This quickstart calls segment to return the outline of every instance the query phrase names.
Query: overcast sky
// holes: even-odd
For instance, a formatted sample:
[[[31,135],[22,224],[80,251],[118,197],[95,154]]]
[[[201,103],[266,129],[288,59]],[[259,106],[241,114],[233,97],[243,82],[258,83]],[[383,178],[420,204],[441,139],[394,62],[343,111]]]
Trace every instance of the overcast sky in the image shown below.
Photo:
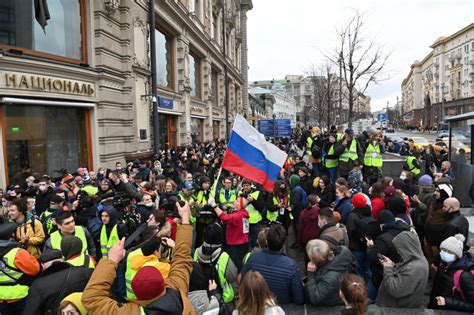
[[[367,31],[369,36],[377,36],[378,39],[392,54],[387,66],[392,78],[368,88],[366,94],[372,96],[372,110],[378,110],[385,106],[388,100],[393,105],[398,95],[401,99],[401,83],[408,73],[413,60],[421,60],[432,50],[428,47],[440,36],[448,36],[474,22],[474,0],[332,0],[328,1],[310,0],[253,0],[254,9],[248,12],[249,72],[249,80],[282,79],[287,74],[303,74],[311,64],[320,65],[324,59],[320,51],[331,51],[335,46],[337,38],[335,31],[336,27],[344,24],[355,9],[368,15]]]

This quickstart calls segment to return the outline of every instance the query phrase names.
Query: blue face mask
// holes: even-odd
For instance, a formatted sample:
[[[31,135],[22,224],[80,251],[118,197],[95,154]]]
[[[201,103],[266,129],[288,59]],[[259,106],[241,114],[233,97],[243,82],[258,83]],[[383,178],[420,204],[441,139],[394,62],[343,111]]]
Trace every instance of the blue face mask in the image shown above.
[[[451,263],[455,261],[456,260],[456,256],[453,254],[448,253],[444,251],[440,251],[440,257],[443,262],[447,263]]]

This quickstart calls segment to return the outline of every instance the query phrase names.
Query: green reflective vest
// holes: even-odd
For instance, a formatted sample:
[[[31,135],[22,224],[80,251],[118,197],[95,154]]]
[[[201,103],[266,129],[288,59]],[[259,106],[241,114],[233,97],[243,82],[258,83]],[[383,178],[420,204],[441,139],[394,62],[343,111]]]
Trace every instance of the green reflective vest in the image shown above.
[[[338,162],[337,158],[333,159],[324,158],[324,164],[326,168],[333,168],[338,166]],[[334,143],[330,148],[328,154],[329,155],[334,155]]]
[[[82,253],[88,254],[87,243],[87,241],[85,233],[83,227],[79,226],[76,226],[75,229],[74,236],[78,237],[82,242]],[[51,234],[50,238],[51,246],[52,249],[56,249],[61,250],[61,245],[62,235],[61,235],[59,230]]]
[[[17,300],[25,298],[28,295],[29,287],[25,285],[18,284],[18,280],[23,276],[23,272],[20,271],[16,266],[14,261],[20,249],[19,247],[9,250],[2,258],[4,262],[0,262],[0,300]]]
[[[243,259],[243,264],[245,265],[250,257],[251,253],[252,255],[252,250],[251,252],[246,253]]]
[[[279,215],[283,215],[285,210],[286,211],[287,211],[286,208],[289,207],[290,203],[290,195],[288,195],[288,198],[285,205],[285,208],[282,214],[282,210],[279,207],[279,201],[277,197],[273,197],[273,205],[278,207],[277,211],[268,211],[267,209],[267,213],[266,216],[268,221],[273,222],[277,221]],[[293,216],[291,212],[289,214],[291,220],[293,220]]]
[[[112,229],[110,233],[109,237],[107,237],[106,228],[105,224],[103,224],[100,235],[100,243],[102,258],[108,258],[108,252],[112,246],[114,246],[120,239],[117,231],[118,225],[116,224]]]
[[[195,201],[193,195],[188,196],[190,197],[185,196],[183,192],[180,192],[178,195],[179,199],[183,201],[187,201],[189,204],[191,201]],[[191,210],[190,212],[190,217],[189,215],[190,223],[193,224],[196,222],[196,218],[193,214]]]
[[[417,168],[414,164],[414,160],[415,162],[416,158],[412,156],[408,156],[405,161],[408,166],[410,172],[414,174],[415,175],[419,175],[421,172],[420,168]]]
[[[90,196],[95,196],[98,192],[99,191],[98,187],[92,186],[93,185],[88,185],[84,187],[80,190],[85,192]]]
[[[380,148],[380,145],[376,145],[375,148],[371,142],[367,147],[364,157],[364,166],[382,167],[383,164],[383,160]]]
[[[144,255],[140,247],[128,254],[126,262],[125,280],[126,282],[126,297],[129,299],[136,299],[136,296],[133,291],[132,288],[131,284],[134,277],[139,270],[132,269],[131,266],[131,259],[136,256],[140,255]]]
[[[336,133],[336,141],[341,141],[344,137],[344,133]]]
[[[225,189],[223,188],[222,187],[219,193],[218,203],[222,205],[223,206],[232,207],[233,204],[237,197],[236,195],[236,191],[232,189],[229,192],[229,197],[228,201],[225,197]]]
[[[311,136],[310,135],[307,139],[307,152],[308,156],[312,156],[311,150],[313,142],[313,140]]]
[[[69,263],[74,266],[92,268],[90,269],[95,269],[95,266],[93,261],[90,257],[89,255],[84,255],[86,254],[82,253],[80,255],[72,259],[66,261]]]
[[[246,209],[249,214],[249,223],[251,224],[255,224],[259,223],[262,219],[262,217],[259,211],[254,208],[253,204],[248,204],[246,208]],[[254,200],[257,200],[259,196],[260,192],[259,191],[255,191],[249,194]],[[242,195],[242,191],[239,195],[239,196]]]
[[[53,213],[50,209],[46,209],[40,216],[40,221],[43,223],[46,230],[45,229],[45,234],[49,235],[50,234],[53,227],[52,218]]]
[[[228,264],[230,257],[226,252],[221,252],[221,253],[218,259],[215,267],[217,271],[219,282],[222,288],[222,297],[225,303],[231,303],[234,299],[235,293],[234,295],[234,290],[231,284],[227,280],[225,276]],[[194,254],[194,261],[199,263],[198,254],[197,256],[197,249]]]
[[[349,159],[354,161],[358,159],[357,150],[357,143],[355,139],[352,139],[349,149],[345,148],[344,152],[339,156],[339,161],[343,162],[347,162],[350,160]]]

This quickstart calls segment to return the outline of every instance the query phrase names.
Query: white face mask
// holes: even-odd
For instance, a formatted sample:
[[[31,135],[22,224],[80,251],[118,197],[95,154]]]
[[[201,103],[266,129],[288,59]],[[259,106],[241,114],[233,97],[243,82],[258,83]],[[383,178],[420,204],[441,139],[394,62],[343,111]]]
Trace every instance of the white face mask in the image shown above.
[[[402,174],[401,176],[400,174],[400,179],[402,180],[406,180],[407,179],[406,175]]]
[[[47,190],[47,186],[41,186],[40,185],[39,190],[43,192]]]
[[[453,254],[448,253],[444,251],[440,251],[440,256],[441,260],[442,260],[446,263],[451,263],[455,261],[456,260],[456,256]]]
[[[153,202],[150,202],[143,204],[147,207],[151,207],[155,204]]]

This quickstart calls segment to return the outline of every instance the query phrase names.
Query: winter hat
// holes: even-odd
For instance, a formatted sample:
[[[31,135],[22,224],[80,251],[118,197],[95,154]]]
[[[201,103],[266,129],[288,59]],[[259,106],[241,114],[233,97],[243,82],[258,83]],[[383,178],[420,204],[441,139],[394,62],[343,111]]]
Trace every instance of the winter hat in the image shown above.
[[[206,227],[204,232],[203,239],[207,244],[218,245],[222,245],[223,242],[222,237],[222,230],[221,226],[217,223],[213,223],[215,224],[211,224]]]
[[[76,292],[70,294],[62,300],[68,302],[69,302],[74,305],[74,307],[78,310],[81,315],[86,315],[87,313],[87,311],[82,303],[82,292]]]
[[[431,186],[433,183],[432,177],[426,174],[422,176],[421,176],[418,181],[418,184],[424,186]]]
[[[313,187],[316,188],[320,185],[319,184],[320,177],[315,177],[313,181]]]
[[[352,198],[352,203],[355,209],[356,208],[362,208],[366,207],[367,203],[365,196],[361,193],[356,193]]]
[[[300,182],[300,177],[297,175],[291,175],[290,180],[290,185],[292,189],[296,187]]]
[[[100,183],[100,185],[109,185],[107,186],[112,187],[112,185],[109,179],[102,179]]]
[[[444,184],[437,184],[438,189],[439,187],[440,193],[440,201],[444,201],[444,200],[453,196],[453,188],[450,184],[446,183],[442,183]]]
[[[387,203],[389,200],[394,194],[396,190],[395,187],[391,186],[387,186],[384,191],[384,201]]]
[[[451,236],[446,239],[440,244],[440,248],[441,250],[445,249],[449,251],[457,256],[457,258],[462,258],[463,254],[463,250],[465,238],[462,234],[456,234],[455,236]]]
[[[156,268],[152,266],[145,266],[139,270],[133,279],[131,285],[133,291],[136,296],[137,300],[149,300],[154,298],[162,294],[165,288],[165,285],[163,277],[160,271]]]
[[[50,202],[57,204],[64,202],[64,199],[60,196],[55,194],[51,197]]]
[[[400,198],[396,197],[392,198],[391,197],[386,206],[387,210],[390,210],[394,215],[407,213],[406,212],[407,210],[407,206],[404,200]]]
[[[183,188],[189,190],[193,190],[194,188],[192,183],[186,182],[185,182],[183,186]]]
[[[380,212],[378,216],[378,220],[377,220],[379,224],[385,224],[389,222],[391,222],[395,220],[395,216],[394,215],[391,211],[387,210],[384,210]]]
[[[54,260],[63,258],[62,252],[61,251],[56,249],[52,249],[45,252],[40,255],[39,260],[42,263],[46,263],[51,261]]]
[[[347,128],[345,131],[345,133],[350,135],[351,136],[355,135],[354,134],[354,132],[352,128]]]
[[[78,237],[71,235],[67,235],[62,237],[61,244],[61,251],[65,259],[66,260],[67,260],[72,257],[81,253],[82,249],[82,241]]]

